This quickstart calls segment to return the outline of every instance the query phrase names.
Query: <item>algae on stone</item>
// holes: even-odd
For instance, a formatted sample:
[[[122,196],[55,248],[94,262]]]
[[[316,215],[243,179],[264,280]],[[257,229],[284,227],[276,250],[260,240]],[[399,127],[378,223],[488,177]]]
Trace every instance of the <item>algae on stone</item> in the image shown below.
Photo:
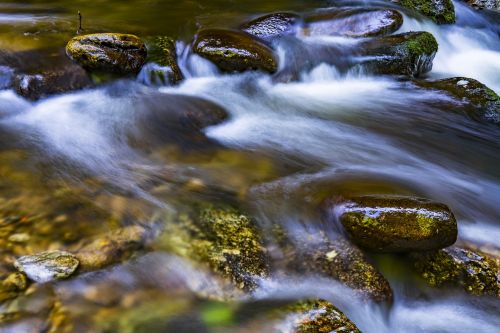
[[[73,254],[62,251],[48,251],[32,255],[24,256],[17,259],[14,265],[18,270],[24,273],[33,281],[42,283],[60,279],[64,279],[70,277],[76,270],[79,264],[78,259]]]
[[[450,24],[455,22],[455,10],[454,5],[452,0],[399,0],[399,3],[403,6],[416,11],[427,17],[431,18],[435,23],[440,24]]]

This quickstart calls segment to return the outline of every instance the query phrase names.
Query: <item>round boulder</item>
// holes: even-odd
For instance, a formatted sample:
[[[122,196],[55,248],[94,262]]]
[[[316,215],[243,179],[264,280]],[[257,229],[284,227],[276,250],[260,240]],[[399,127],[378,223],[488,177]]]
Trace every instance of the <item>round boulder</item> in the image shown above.
[[[270,39],[284,35],[293,34],[295,31],[295,27],[300,18],[297,14],[282,12],[284,13],[274,13],[259,17],[240,26],[240,29],[254,36],[264,39]]]
[[[377,252],[401,252],[435,250],[451,246],[457,239],[457,224],[453,214],[446,205],[419,198],[406,197],[362,196],[352,198],[337,207],[340,221],[353,242],[366,249]]]
[[[93,71],[99,71],[120,74],[137,74],[146,60],[147,52],[146,47],[142,40],[136,36],[128,34],[112,33],[98,33],[94,34],[83,35],[75,37],[69,41],[66,47],[66,52],[68,56],[88,70]]]
[[[272,50],[267,46],[249,34],[242,32],[229,30],[215,29],[209,29],[198,32],[193,45],[193,51],[203,57],[215,63],[222,71],[231,72],[239,72],[252,69],[261,70],[273,73],[277,70],[278,62]]]

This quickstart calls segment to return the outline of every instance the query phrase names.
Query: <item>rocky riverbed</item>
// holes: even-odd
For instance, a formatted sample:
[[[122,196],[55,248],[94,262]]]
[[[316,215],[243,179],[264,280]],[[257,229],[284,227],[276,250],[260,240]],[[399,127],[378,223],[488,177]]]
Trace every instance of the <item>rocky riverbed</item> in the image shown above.
[[[52,0],[46,1],[0,1],[0,332],[416,332],[495,332],[500,325],[500,168],[500,7],[498,1],[405,0],[397,1],[240,1],[149,2],[144,0],[96,2]]]

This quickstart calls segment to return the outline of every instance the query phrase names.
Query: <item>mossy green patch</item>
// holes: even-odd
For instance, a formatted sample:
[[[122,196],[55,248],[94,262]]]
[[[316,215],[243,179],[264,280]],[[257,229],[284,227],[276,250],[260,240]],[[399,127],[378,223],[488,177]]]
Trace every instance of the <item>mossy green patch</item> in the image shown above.
[[[416,11],[423,15],[428,17],[438,24],[449,24],[455,22],[455,11],[454,6],[452,0],[400,0],[400,4],[403,6]]]

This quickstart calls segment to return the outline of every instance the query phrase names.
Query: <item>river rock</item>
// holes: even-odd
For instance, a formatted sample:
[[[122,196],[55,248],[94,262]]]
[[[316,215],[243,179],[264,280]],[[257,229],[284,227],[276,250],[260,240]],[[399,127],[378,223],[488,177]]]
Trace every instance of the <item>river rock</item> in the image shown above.
[[[137,74],[146,60],[147,52],[146,46],[141,39],[136,36],[128,34],[112,33],[98,33],[94,34],[83,35],[75,37],[69,41],[66,47],[66,54],[73,60],[80,64],[88,70],[114,73],[119,74]]]
[[[14,272],[5,277],[0,284],[0,303],[13,298],[17,297],[19,293],[23,291],[27,288],[28,284],[25,274],[20,272]]]
[[[469,115],[473,117],[495,123],[500,123],[500,98],[494,91],[478,81],[470,78],[460,77],[456,77],[434,81],[418,81],[417,84],[422,87],[432,89],[442,90],[451,95],[457,98],[462,102],[466,102],[470,107]]]
[[[25,273],[29,279],[41,283],[70,277],[76,270],[79,264],[78,259],[73,254],[63,251],[48,251],[36,254],[24,256],[19,258],[15,261],[14,266],[20,271]]]
[[[486,9],[500,11],[500,0],[465,0],[466,3],[472,7],[476,9]]]
[[[355,325],[346,315],[329,302],[324,300],[319,299],[317,300],[309,300],[300,302],[287,306],[282,312],[285,317],[280,327],[287,327],[286,332],[295,333],[332,332],[361,333]]]
[[[339,218],[346,231],[354,243],[366,249],[377,252],[403,252],[433,250],[440,249],[452,245],[457,239],[457,224],[452,212],[446,205],[424,199],[409,197],[362,196],[350,198],[342,204],[333,208],[334,212]]]
[[[176,84],[183,79],[183,75],[178,65],[177,58],[176,43],[174,39],[166,36],[161,36],[153,39],[148,45],[148,61],[149,63],[144,66],[142,71],[147,76],[146,81],[151,85],[171,85]]]
[[[405,7],[416,11],[427,17],[431,18],[435,23],[440,24],[450,24],[455,22],[455,11],[454,6],[452,0],[397,0],[401,5]]]
[[[386,302],[391,303],[393,298],[393,293],[388,281],[384,277],[370,262],[365,254],[356,246],[344,238],[339,236],[334,239],[330,239],[322,233],[302,235],[299,239],[295,239],[292,248],[288,245],[283,246],[288,262],[288,268],[295,270],[301,273],[313,273],[332,278],[341,282],[355,291],[364,298],[372,300],[376,302]]]
[[[300,19],[300,16],[293,13],[282,12],[278,13],[274,13],[265,15],[252,20],[241,25],[240,30],[247,32],[247,33],[262,39],[270,39],[286,35],[294,34],[296,26]]]
[[[244,32],[218,29],[207,29],[199,32],[196,37],[193,46],[193,51],[203,57],[215,63],[221,71],[232,72],[239,72],[247,70],[261,70],[273,73],[277,70],[278,61],[271,48],[267,46],[251,35]]]
[[[417,76],[424,73],[429,72],[432,68],[432,62],[438,49],[438,44],[433,35],[427,32],[410,32],[382,37],[367,41],[361,44],[362,50],[360,54],[361,63],[364,67],[368,71],[380,74],[387,74]]]
[[[216,207],[203,205],[192,214],[184,214],[180,216],[177,223],[167,223],[162,237],[162,244],[171,252],[200,264],[209,266],[213,271],[230,280],[235,286],[244,291],[252,291],[257,287],[258,279],[268,276],[269,272],[267,252],[264,247],[262,238],[252,219],[248,216],[233,208],[227,207]]]
[[[411,254],[411,257],[414,261],[414,266],[417,271],[430,286],[437,287],[451,286],[462,287],[466,292],[476,295],[488,295],[500,297],[500,256],[496,256],[469,245],[459,245],[436,251]]]
[[[368,37],[384,35],[392,33],[399,29],[403,22],[403,17],[398,11],[390,9],[370,9],[346,8],[312,15],[306,18],[306,26],[303,31],[307,35],[338,35],[352,37]]]

